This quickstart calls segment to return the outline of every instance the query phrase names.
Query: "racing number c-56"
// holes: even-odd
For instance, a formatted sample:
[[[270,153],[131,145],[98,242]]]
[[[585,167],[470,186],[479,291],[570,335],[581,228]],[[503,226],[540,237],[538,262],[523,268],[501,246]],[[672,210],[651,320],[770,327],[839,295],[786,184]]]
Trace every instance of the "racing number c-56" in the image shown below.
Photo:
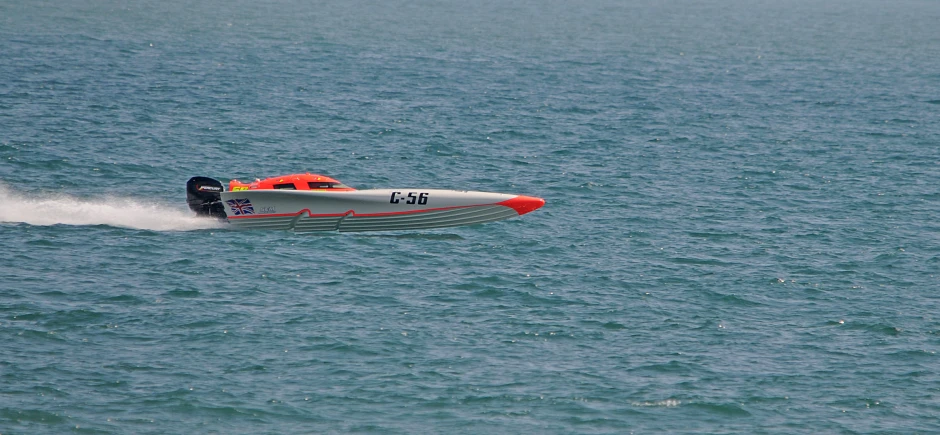
[[[404,200],[406,204],[416,204],[423,205],[427,204],[428,200],[428,193],[424,192],[408,192],[406,196],[401,192],[395,191],[397,192],[392,192],[390,199],[390,203],[397,204]]]

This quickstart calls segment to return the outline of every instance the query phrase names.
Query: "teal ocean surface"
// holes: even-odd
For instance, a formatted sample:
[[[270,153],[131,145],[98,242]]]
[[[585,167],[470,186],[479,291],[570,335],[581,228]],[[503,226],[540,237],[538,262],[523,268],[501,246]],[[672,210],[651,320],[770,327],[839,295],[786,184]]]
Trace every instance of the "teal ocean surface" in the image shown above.
[[[90,0],[0,3],[0,434],[332,433],[938,433],[940,423],[940,2],[915,0],[653,1],[263,1],[137,2]],[[546,198],[547,206],[522,218],[461,228],[383,233],[311,233],[234,230],[186,209],[184,184],[191,175],[247,179],[306,171],[328,175],[357,188],[418,187],[515,193]]]

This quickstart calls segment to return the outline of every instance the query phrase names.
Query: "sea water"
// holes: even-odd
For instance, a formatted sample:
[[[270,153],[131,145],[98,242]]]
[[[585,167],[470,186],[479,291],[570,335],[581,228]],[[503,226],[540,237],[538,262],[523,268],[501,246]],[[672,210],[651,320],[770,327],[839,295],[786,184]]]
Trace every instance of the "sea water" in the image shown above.
[[[136,2],[102,1],[0,3],[0,433],[829,433],[928,433],[940,431],[940,150],[940,3],[929,1],[514,1],[264,1]],[[194,175],[247,179],[307,171],[329,175],[357,188],[416,187],[503,192],[544,197],[548,205],[516,220],[449,229],[357,234],[236,231],[186,209],[184,183]]]

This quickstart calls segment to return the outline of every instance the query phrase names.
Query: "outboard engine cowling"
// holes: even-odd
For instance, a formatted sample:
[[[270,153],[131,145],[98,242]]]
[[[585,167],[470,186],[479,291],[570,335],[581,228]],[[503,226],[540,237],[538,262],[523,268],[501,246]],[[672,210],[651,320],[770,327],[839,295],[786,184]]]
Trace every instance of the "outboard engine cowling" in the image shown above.
[[[200,216],[207,216],[225,219],[226,215],[221,199],[221,194],[224,188],[220,181],[207,177],[196,176],[190,179],[187,183],[187,201],[190,209]]]

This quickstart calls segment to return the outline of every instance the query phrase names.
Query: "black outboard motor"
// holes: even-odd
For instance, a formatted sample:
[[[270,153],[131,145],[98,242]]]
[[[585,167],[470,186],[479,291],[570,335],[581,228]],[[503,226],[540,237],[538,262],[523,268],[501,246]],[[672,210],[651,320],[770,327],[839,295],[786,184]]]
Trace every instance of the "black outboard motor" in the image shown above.
[[[200,216],[207,216],[225,219],[226,215],[223,204],[221,201],[221,193],[224,189],[220,181],[207,177],[196,176],[190,179],[187,183],[187,201],[190,209]]]

